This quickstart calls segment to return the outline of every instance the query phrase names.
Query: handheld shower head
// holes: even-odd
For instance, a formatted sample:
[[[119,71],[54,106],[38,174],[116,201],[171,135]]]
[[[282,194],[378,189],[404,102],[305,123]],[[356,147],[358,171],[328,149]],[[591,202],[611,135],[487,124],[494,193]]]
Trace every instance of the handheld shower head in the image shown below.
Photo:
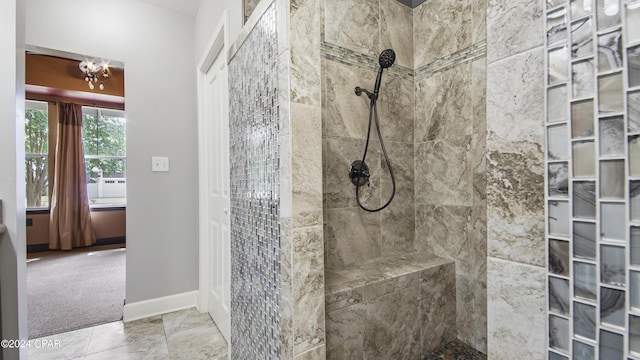
[[[383,70],[392,66],[395,61],[395,56],[396,58],[395,52],[391,49],[387,49],[382,51],[379,57],[379,61],[380,67],[377,76],[373,94],[375,99],[377,100],[380,87],[382,74]]]
[[[394,64],[396,56],[394,50],[390,49],[385,49],[387,50],[383,50],[379,56],[379,63],[382,69],[383,68],[388,68]]]

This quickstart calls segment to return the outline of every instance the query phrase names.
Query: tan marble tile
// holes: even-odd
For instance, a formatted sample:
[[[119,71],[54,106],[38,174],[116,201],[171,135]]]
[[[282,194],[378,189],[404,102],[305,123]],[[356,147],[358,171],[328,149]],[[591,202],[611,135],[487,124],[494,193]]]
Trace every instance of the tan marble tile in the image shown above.
[[[486,197],[487,175],[487,155],[486,134],[473,134],[471,142],[471,164],[473,175],[472,184],[473,188],[472,203],[473,207],[486,207]]]
[[[369,99],[363,95],[359,97],[355,95],[354,90],[356,86],[372,90],[376,74],[375,69],[367,70],[352,65],[348,65],[326,59],[324,63],[323,81],[325,98],[323,119],[325,136],[336,136],[366,139],[369,114]],[[387,114],[380,109],[379,118],[383,121],[390,121]],[[389,87],[391,92],[395,89],[393,82]],[[381,99],[381,106],[390,106]],[[385,82],[385,89],[388,87]]]
[[[426,270],[422,273],[421,297],[422,325],[422,351],[426,354],[444,344],[456,339],[456,301],[455,268],[453,262],[439,267]]]
[[[475,288],[473,280],[465,276],[457,275],[456,278],[456,320],[457,338],[475,349],[475,333],[476,335],[475,326],[474,313],[476,309],[474,301],[475,297]]]
[[[487,125],[488,137],[507,142],[518,142],[525,141],[540,144],[544,141],[544,89],[544,51],[541,46],[487,66],[487,91],[486,98]]]
[[[290,8],[292,5],[291,0],[276,0],[276,23],[278,44],[278,55],[280,56],[290,49],[290,25],[291,13]],[[289,97],[289,91],[287,91],[285,96]],[[282,75],[282,72],[278,73]],[[282,90],[282,87],[278,88]],[[287,80],[288,82],[288,75]]]
[[[143,341],[129,343],[121,347],[114,348],[102,352],[90,353],[85,357],[85,360],[111,360],[115,359],[130,360],[170,360],[166,338],[162,335],[155,335],[157,336],[149,337]]]
[[[416,143],[434,140],[456,138],[473,134],[473,84],[471,63],[465,63],[422,79],[416,79],[416,98],[415,139]]]
[[[471,161],[471,136],[452,141],[444,140],[431,141],[417,144],[415,151],[415,202],[422,204],[457,205],[471,206],[473,191]]]
[[[322,176],[322,136],[320,107],[293,103],[291,107],[292,135],[292,186],[293,196],[292,201],[293,211],[292,215],[293,227],[300,227],[318,225],[322,224],[323,193]]]
[[[291,11],[290,24],[291,34],[290,32],[291,70],[290,76],[291,86],[291,101],[293,102],[319,106],[321,105],[321,72],[320,49],[320,2],[316,0],[296,0],[297,8]]]
[[[415,196],[414,193],[414,145],[410,144],[395,142],[391,142],[385,139],[385,144],[395,179],[396,185],[395,195],[392,201],[392,205],[413,205]],[[384,156],[381,155],[382,172],[380,178],[381,201],[383,205],[390,199],[393,189],[393,185]]]
[[[382,81],[379,98],[377,102],[377,107],[381,130],[385,141],[394,141],[414,144],[413,130],[414,127],[415,93],[414,81],[401,78],[387,73],[383,73]],[[368,88],[369,86],[373,87],[374,83],[363,86]],[[398,0],[383,0],[396,2]]]
[[[349,179],[349,167],[354,160],[362,160],[366,141],[358,139],[325,137],[323,145],[324,180],[323,185],[324,207],[328,209],[351,207],[357,206],[355,195],[355,187]],[[361,186],[359,190],[359,196],[361,203],[369,207],[375,207],[380,206],[381,199],[380,188],[381,171],[379,146],[372,141],[369,147],[366,160],[371,176],[369,180],[369,185]]]
[[[159,341],[158,338],[164,338],[165,334],[163,323],[162,316],[156,316],[145,319],[125,323],[121,322],[115,322],[94,327],[90,341],[87,350],[87,354],[92,354],[123,347],[129,346],[132,352],[136,352],[145,347],[152,341]],[[126,354],[129,350],[121,350]]]
[[[420,309],[421,289],[419,285],[381,296],[366,305],[366,320],[364,326],[364,358],[369,359],[420,359],[422,350],[420,337],[421,329],[420,317],[421,313]]]
[[[363,301],[366,303],[371,303],[381,296],[393,293],[407,288],[416,286],[421,284],[422,276],[420,271],[417,271],[401,276],[391,278],[374,283],[372,283],[362,287]]]
[[[416,205],[416,250],[424,252],[429,252],[441,257],[455,261],[456,265],[456,274],[461,275],[471,276],[474,269],[475,255],[468,236],[468,224],[471,220],[471,208],[463,206],[450,206]]]
[[[293,271],[295,275],[293,282],[294,313],[293,317],[294,355],[301,354],[318,346],[325,343],[324,313],[325,304],[323,248],[323,231],[322,226],[293,229]]]
[[[486,134],[486,120],[487,114],[486,110],[487,104],[486,105],[487,68],[486,57],[483,57],[472,62],[471,67],[471,77],[472,75],[471,86],[472,112],[473,122],[473,134]],[[480,0],[481,3],[484,0]]]
[[[487,39],[486,30],[487,4],[487,0],[471,0],[472,22],[472,43],[474,44]]]
[[[480,351],[486,354],[487,352],[487,286],[485,281],[474,280],[474,310],[473,315],[474,325],[476,344],[475,348]],[[486,276],[486,269],[485,271],[485,278]]]
[[[347,360],[363,358],[364,331],[366,311],[365,304],[356,304],[333,312],[327,312],[326,316],[327,332],[327,359],[343,360]]]
[[[353,50],[360,53],[377,56],[380,50],[379,17],[379,2],[366,0],[325,0],[325,41],[340,46]]]
[[[289,133],[288,135],[279,136],[278,150],[279,156],[279,184],[280,206],[280,214],[281,218],[285,218],[292,222],[293,214],[293,188],[292,173],[293,169],[292,164],[292,137]]]
[[[227,354],[227,343],[219,329],[212,323],[201,326],[186,329],[167,336],[167,341],[170,357],[177,360],[182,359],[189,360],[218,358]]]
[[[489,256],[542,266],[544,265],[544,155],[542,150],[544,142],[544,114],[539,110],[544,108],[543,67],[543,48],[537,48],[489,65],[487,71],[487,150],[488,154],[487,167],[487,216],[488,252]]]
[[[409,252],[414,250],[415,220],[414,205],[397,205],[393,203],[380,213],[381,221],[381,225],[382,247],[381,251],[383,256],[403,252]]]
[[[280,338],[282,345],[282,357],[288,359],[293,357],[293,291],[292,276],[293,268],[292,261],[293,254],[292,243],[293,237],[292,232],[291,219],[285,218],[280,218],[280,229],[281,233],[280,240],[280,261],[281,259],[280,271]]]
[[[327,267],[332,268],[341,267],[381,256],[381,246],[380,217],[379,213],[367,213],[358,208],[347,208],[343,209],[327,209],[328,222],[325,226],[325,231],[324,235],[327,248]]]
[[[92,331],[92,327],[53,335],[32,340],[32,341],[36,340],[40,342],[57,344],[58,341],[61,346],[45,347],[29,347],[28,352],[29,359],[43,360],[54,359],[66,359],[83,358],[86,353],[87,347],[89,343]]]
[[[208,313],[201,313],[195,308],[190,308],[188,309],[174,312],[162,315],[162,320],[163,322],[165,335],[170,336],[177,332],[188,329],[205,325],[213,324],[213,321]]]
[[[539,0],[534,1],[522,0],[488,0],[487,15],[486,19],[487,27],[487,54],[489,62],[492,62],[540,45],[544,44],[543,15],[543,1]]]
[[[396,64],[398,64],[413,69],[413,12],[411,8],[402,4],[396,0],[380,0],[380,21],[381,49],[392,48],[396,54]]]
[[[471,4],[470,0],[457,1],[437,0],[426,1],[414,9],[413,23],[414,35],[414,60],[415,68],[421,67],[447,55],[454,53],[470,46],[472,38],[472,27]]]
[[[338,310],[343,308],[349,306],[362,302],[362,287],[356,287],[337,292],[332,291],[325,296],[325,310],[328,312]]]
[[[487,216],[487,222],[488,256],[541,266],[545,264],[544,235],[545,231],[544,208],[544,179],[543,156],[541,144],[523,143],[505,144],[499,147],[492,143],[488,161],[487,200],[488,205]]]
[[[472,276],[470,277],[474,280],[481,281],[486,283],[486,272],[487,250],[487,213],[486,206],[475,206],[471,208],[471,219],[467,225],[467,235],[469,244],[472,248],[473,264]]]
[[[488,281],[487,285],[488,303],[488,359],[546,359],[546,298],[545,291],[546,271],[545,267],[540,267],[516,263],[493,258],[488,258]]]
[[[305,352],[301,354],[296,355],[294,359],[295,360],[322,360],[326,359],[326,347],[325,345],[321,345]]]
[[[288,49],[278,56],[278,95],[279,131],[279,136],[285,136],[290,134],[291,125],[290,112],[291,101],[290,96],[290,65],[291,55]],[[284,2],[286,0],[277,0],[280,2]]]

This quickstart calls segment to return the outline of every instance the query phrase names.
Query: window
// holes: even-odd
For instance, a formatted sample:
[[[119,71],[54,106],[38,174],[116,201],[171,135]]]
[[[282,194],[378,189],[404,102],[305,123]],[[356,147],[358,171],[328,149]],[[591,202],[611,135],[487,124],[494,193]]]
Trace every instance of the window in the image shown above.
[[[98,108],[92,107],[83,107],[83,142],[84,146],[88,196],[92,206],[101,206],[122,205],[126,204],[126,146],[125,117],[123,111]],[[25,103],[25,159],[26,181],[26,204],[28,209],[49,208],[49,183],[48,179],[49,145],[49,136],[54,137],[55,129],[49,129],[48,108],[48,102],[28,100]]]
[[[49,133],[48,122],[48,103],[37,101],[25,101],[25,156],[26,190],[26,206],[29,208],[48,208],[49,204],[48,160],[48,137]]]
[[[91,205],[121,205],[126,203],[126,146],[125,117],[123,111],[87,107],[83,107],[83,137],[87,178],[88,195]]]

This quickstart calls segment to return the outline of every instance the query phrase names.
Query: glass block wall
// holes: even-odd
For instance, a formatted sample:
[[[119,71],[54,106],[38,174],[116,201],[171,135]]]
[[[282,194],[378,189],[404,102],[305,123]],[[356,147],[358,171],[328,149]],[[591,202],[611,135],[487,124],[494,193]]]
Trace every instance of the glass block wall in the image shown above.
[[[278,359],[281,353],[280,276],[281,259],[280,226],[279,161],[278,77],[276,17],[275,5],[271,4],[233,57],[229,65],[231,193],[231,354],[230,359]]]
[[[640,359],[640,0],[546,0],[546,24],[546,176],[548,287],[548,359]]]

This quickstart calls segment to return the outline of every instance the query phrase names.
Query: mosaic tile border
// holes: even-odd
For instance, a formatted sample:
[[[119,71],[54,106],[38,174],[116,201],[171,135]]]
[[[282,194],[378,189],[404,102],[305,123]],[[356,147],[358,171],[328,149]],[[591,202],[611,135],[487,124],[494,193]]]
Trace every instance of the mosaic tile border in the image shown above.
[[[377,71],[379,67],[378,58],[368,55],[362,54],[352,50],[327,42],[321,42],[321,56],[326,59],[368,70],[373,70]],[[389,74],[408,80],[413,80],[414,73],[412,69],[395,64],[386,70],[390,73]]]
[[[395,64],[388,70],[391,75],[408,80],[417,80],[432,76],[437,73],[456,67],[464,63],[473,61],[486,56],[487,46],[486,39],[467,48],[441,58],[416,70]],[[379,66],[377,57],[367,55],[327,42],[322,42],[321,47],[321,54],[323,58],[341,63],[346,65],[350,65],[369,70],[377,70]]]
[[[455,53],[442,57],[431,63],[418,68],[415,72],[416,79],[422,79],[458,66],[463,63],[470,62],[483,57],[486,57],[487,51],[487,44],[486,40],[483,40]]]

